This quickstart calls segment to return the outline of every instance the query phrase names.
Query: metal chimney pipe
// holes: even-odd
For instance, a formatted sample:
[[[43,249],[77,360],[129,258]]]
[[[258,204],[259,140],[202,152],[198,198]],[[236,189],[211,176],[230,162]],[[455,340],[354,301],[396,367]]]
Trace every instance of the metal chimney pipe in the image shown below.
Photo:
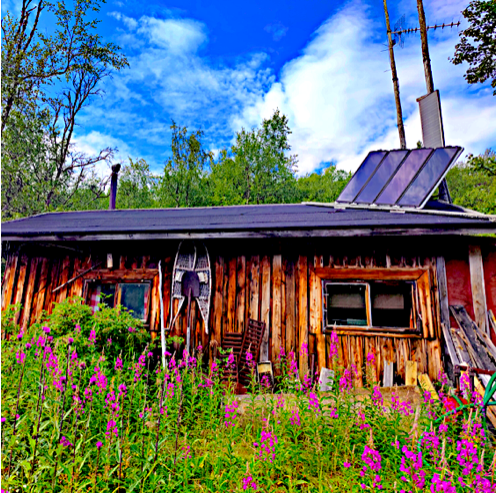
[[[111,167],[112,171],[111,177],[110,192],[109,206],[109,210],[115,210],[116,202],[117,186],[118,178],[118,174],[121,168],[121,164],[116,164]]]

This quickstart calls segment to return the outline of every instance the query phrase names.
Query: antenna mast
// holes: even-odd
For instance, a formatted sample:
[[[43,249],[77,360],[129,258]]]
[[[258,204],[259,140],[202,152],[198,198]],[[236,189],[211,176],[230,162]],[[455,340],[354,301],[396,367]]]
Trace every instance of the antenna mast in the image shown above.
[[[399,84],[394,55],[392,35],[390,26],[389,17],[386,0],[383,0],[385,13],[388,42],[389,53],[391,66],[392,78],[393,83],[396,107],[398,129],[401,149],[406,149],[406,140],[404,127],[402,113],[399,88]]]

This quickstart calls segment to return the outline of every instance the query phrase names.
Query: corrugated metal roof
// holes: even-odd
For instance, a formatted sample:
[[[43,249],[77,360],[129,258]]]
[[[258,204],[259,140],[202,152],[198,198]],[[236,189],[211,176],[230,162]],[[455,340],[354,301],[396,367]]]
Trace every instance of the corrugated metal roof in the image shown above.
[[[486,217],[457,214],[458,208],[450,206],[447,211],[429,214],[412,211],[397,213],[387,210],[324,207],[307,204],[288,204],[284,205],[258,205],[199,208],[129,210],[110,210],[48,213],[3,223],[1,233],[3,241],[12,241],[28,239],[96,239],[104,236],[109,239],[116,237],[183,237],[189,235],[210,237],[227,235],[232,237],[276,235],[281,236],[293,236],[299,232],[307,236],[310,231],[326,231],[330,235],[353,230],[376,230],[385,234],[396,234],[400,231],[422,229],[432,233],[442,231],[485,232],[496,233],[496,224]]]

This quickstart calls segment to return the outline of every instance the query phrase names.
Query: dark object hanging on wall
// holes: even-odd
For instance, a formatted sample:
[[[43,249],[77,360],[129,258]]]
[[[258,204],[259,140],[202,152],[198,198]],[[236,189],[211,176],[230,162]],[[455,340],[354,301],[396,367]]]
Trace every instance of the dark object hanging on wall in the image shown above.
[[[174,265],[172,282],[171,311],[172,320],[170,324],[169,329],[174,325],[180,313],[186,299],[188,300],[187,307],[187,335],[186,348],[189,353],[191,327],[190,329],[190,308],[192,299],[196,299],[204,322],[206,332],[208,333],[208,328],[209,312],[211,292],[211,273],[210,262],[208,252],[204,244],[190,241],[182,241],[179,246]],[[176,312],[174,314],[174,299],[179,301]]]

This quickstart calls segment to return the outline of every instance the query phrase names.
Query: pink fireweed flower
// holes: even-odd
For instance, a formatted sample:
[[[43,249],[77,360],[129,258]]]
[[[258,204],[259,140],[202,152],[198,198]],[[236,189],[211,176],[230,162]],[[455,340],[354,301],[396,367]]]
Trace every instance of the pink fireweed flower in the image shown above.
[[[332,360],[338,356],[338,345],[339,339],[335,331],[336,330],[333,330],[330,335],[329,342],[329,358]]]
[[[72,344],[74,341],[75,340],[71,337],[69,337],[68,340],[68,344]]]
[[[246,364],[249,368],[253,368],[255,365],[255,364],[252,353],[248,351],[246,354]]]
[[[24,328],[21,328],[19,332],[16,337],[17,337],[18,340],[21,340],[23,337],[25,333]]]
[[[293,351],[290,351],[289,355],[290,363],[289,374],[294,376],[295,378],[298,377],[298,370],[297,363],[295,357],[295,355]]]
[[[308,354],[308,344],[304,342],[301,345],[300,351],[300,355],[303,356],[309,355]]]
[[[104,444],[100,441],[97,441],[96,445],[97,449],[100,449],[103,445]]]
[[[135,371],[134,378],[134,382],[137,382],[141,380],[141,378],[145,365],[145,355],[143,354],[138,358],[138,362],[134,365],[134,373]]]
[[[136,332],[136,329],[132,328],[134,327],[129,327],[128,330],[131,334],[132,333]]]
[[[336,419],[339,418],[339,415],[336,408],[332,408],[330,412],[330,418]]]
[[[414,413],[411,403],[407,401],[401,402],[398,395],[394,393],[393,392],[391,399],[392,399],[391,406],[392,409],[405,416],[408,416]]]
[[[143,412],[140,412],[139,415],[140,418],[144,418],[146,415],[146,413],[150,413],[152,412],[152,408],[150,407],[145,407]]]
[[[375,365],[376,361],[376,358],[374,353],[373,352],[369,352],[367,355],[367,364],[370,365]]]
[[[118,397],[117,395],[118,400],[122,395],[125,398],[127,394],[127,388],[125,384],[123,383],[124,384],[120,384],[118,388],[119,392]]]
[[[293,426],[301,426],[299,413],[298,409],[294,409],[290,418],[290,421]]]
[[[366,422],[366,418],[365,414],[361,411],[359,411],[358,414],[359,421],[356,423],[355,423],[358,427],[359,425],[360,430],[363,430],[371,427],[369,423]]]
[[[64,436],[62,436],[60,442],[60,444],[64,446],[65,447],[70,447],[74,445]]]
[[[243,491],[245,491],[251,489],[255,491],[256,491],[258,487],[253,478],[251,475],[248,476],[242,479],[242,485]]]
[[[228,356],[226,364],[227,367],[233,369],[235,368],[235,358],[233,353],[231,352]]]
[[[270,388],[271,385],[270,380],[267,374],[263,374],[265,375],[262,375],[261,381],[260,383],[262,387],[267,389]]]
[[[262,430],[260,442],[254,442],[254,447],[258,448],[258,455],[255,457],[259,460],[268,461],[272,463],[275,458],[276,452],[276,445],[278,442],[277,436],[273,432],[266,430]]]
[[[107,437],[110,437],[112,433],[114,434],[117,439],[118,435],[118,431],[117,424],[113,419],[110,419],[107,424],[107,428],[106,433],[105,433]]]
[[[92,389],[88,387],[89,388],[86,388],[84,392],[84,396],[87,401],[91,402],[93,398],[93,394]]]
[[[92,345],[95,343],[96,337],[96,332],[93,328],[90,332],[90,334],[88,340],[89,344]]]
[[[373,404],[377,407],[382,407],[383,403],[383,398],[382,394],[378,385],[374,386],[373,391],[371,398],[373,402]]]
[[[46,340],[45,337],[41,336],[39,336],[39,337],[36,344],[39,347],[44,347],[45,345]]]
[[[152,352],[148,352],[147,355],[148,359],[149,358],[153,357],[153,353]]]
[[[237,401],[233,401],[230,405],[226,405],[225,410],[225,423],[226,428],[233,427],[235,426],[235,421],[237,417],[237,410],[239,406],[239,404]]]
[[[166,398],[170,399],[175,396],[174,395],[175,384],[172,382],[168,382],[167,387],[165,394]]]
[[[309,390],[312,386],[312,381],[308,374],[305,374],[303,378],[303,381],[304,382],[300,383],[300,391],[305,391]]]
[[[281,347],[278,359],[279,359],[280,362],[281,360],[286,357],[285,351],[283,347]]]
[[[80,334],[81,332],[81,328],[79,324],[76,324],[74,331],[76,334]]]
[[[101,393],[105,391],[107,387],[107,378],[100,369],[99,367],[95,367],[94,371],[96,372],[92,375],[92,376],[89,381],[90,385],[95,383],[99,390],[98,392]]]
[[[198,353],[201,353],[203,349],[202,345],[200,345],[202,344],[198,345],[197,350]]]
[[[114,369],[117,371],[118,370],[122,370],[123,368],[123,362],[121,358],[117,357],[116,360]]]
[[[21,365],[24,363],[26,355],[25,354],[22,350],[17,352],[16,353],[16,359],[17,363]]]
[[[381,480],[380,476],[376,473],[382,469],[382,460],[381,456],[379,452],[365,445],[361,458],[365,464],[362,469],[359,476],[364,477],[368,471],[375,473],[373,477],[373,488],[382,489]]]
[[[316,394],[314,392],[310,391],[308,396],[309,400],[308,408],[309,410],[313,410],[316,415],[320,412],[320,408],[318,398]]]
[[[45,332],[47,334],[51,333],[50,332],[50,328],[45,326],[42,328],[43,332]]]
[[[5,417],[1,417],[1,421],[0,419],[1,423],[3,423],[7,420],[6,419]]]
[[[344,468],[349,468],[351,467],[351,463],[347,462],[344,462],[343,465]]]
[[[30,344],[29,342],[25,344],[26,349],[30,349],[32,347],[31,342]]]
[[[344,392],[346,390],[351,390],[352,388],[352,374],[350,370],[346,369],[345,369],[343,373],[343,376],[340,378],[339,383],[340,392]]]

